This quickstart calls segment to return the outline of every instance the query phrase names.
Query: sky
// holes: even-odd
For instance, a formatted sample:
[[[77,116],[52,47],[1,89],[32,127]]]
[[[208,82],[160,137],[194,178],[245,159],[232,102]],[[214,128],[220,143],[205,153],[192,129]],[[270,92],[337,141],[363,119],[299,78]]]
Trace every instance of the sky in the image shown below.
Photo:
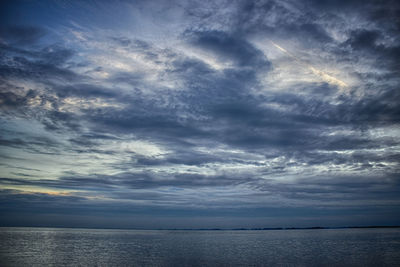
[[[205,0],[95,1],[55,1],[1,1],[0,16],[0,226],[102,227],[152,229],[183,228],[292,227],[370,225],[400,225],[400,5],[398,1],[325,0],[209,1]]]

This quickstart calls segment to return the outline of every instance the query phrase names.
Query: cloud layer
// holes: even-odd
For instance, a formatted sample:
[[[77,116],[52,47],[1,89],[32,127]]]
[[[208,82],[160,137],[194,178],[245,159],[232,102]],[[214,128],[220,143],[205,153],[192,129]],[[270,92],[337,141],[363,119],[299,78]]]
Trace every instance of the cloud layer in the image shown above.
[[[123,227],[207,227],[345,225],[354,224],[399,224],[400,196],[399,185],[400,117],[399,101],[400,7],[396,1],[290,1],[176,1],[167,3],[162,1],[98,1],[95,6],[85,2],[73,3],[12,1],[4,4],[0,35],[0,101],[1,123],[0,214],[8,217],[0,224]]]

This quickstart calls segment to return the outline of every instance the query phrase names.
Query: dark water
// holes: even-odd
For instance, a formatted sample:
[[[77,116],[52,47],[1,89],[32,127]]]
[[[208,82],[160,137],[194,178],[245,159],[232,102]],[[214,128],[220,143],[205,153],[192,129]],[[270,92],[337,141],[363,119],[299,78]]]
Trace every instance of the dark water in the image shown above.
[[[330,230],[297,230],[275,231],[158,231],[116,230],[68,229],[37,228],[0,228],[0,266],[154,266],[400,266],[400,229],[352,229]]]

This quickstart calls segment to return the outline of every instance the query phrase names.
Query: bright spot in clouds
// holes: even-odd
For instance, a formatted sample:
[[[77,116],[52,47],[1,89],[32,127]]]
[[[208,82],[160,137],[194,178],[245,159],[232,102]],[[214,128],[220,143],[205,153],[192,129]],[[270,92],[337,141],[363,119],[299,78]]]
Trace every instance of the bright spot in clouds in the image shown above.
[[[323,80],[328,83],[341,87],[348,87],[348,85],[344,82],[320,70],[319,70],[312,66],[304,62],[297,57],[290,53],[285,49],[275,43],[271,41],[272,44],[281,51],[283,52],[292,58],[301,65],[306,67],[312,71],[312,73],[318,76]]]

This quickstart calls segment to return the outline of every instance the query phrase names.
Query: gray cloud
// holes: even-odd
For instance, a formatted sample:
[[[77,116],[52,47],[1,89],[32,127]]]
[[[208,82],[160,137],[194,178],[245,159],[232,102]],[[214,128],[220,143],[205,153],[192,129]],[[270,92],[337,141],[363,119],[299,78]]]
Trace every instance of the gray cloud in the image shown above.
[[[240,67],[249,67],[257,69],[269,69],[270,64],[262,52],[258,50],[244,39],[237,36],[229,36],[226,32],[212,31],[205,32],[187,32],[184,37],[188,38],[190,43],[201,48],[212,52],[223,60],[232,60]]]
[[[139,29],[123,29],[122,24],[134,25],[125,16],[118,25],[110,23],[110,32],[75,16],[75,22],[58,22],[45,28],[9,22],[0,29],[0,111],[2,115],[2,132],[0,140],[3,176],[0,180],[3,190],[0,194],[3,215],[21,205],[21,214],[31,209],[36,213],[47,207],[50,213],[78,214],[90,212],[107,216],[117,209],[119,214],[130,212],[134,214],[185,216],[196,213],[214,217],[218,212],[232,216],[261,216],[281,207],[285,216],[315,214],[321,217],[334,215],[339,210],[344,214],[356,210],[360,215],[370,214],[382,207],[389,211],[398,211],[399,134],[397,129],[400,119],[398,84],[399,24],[397,3],[390,1],[307,1],[302,5],[294,1],[243,1],[206,3],[194,1],[183,3],[176,2],[172,13],[178,18],[166,26],[164,18],[152,17],[147,12],[139,13],[143,21],[154,21]],[[325,74],[347,80],[345,89],[315,74],[317,68]],[[270,45],[271,40],[286,48],[292,56]],[[319,208],[329,208],[332,213],[322,214]],[[131,4],[124,7],[137,8],[147,4]],[[66,195],[45,193],[62,190]],[[348,23],[347,17],[354,17],[354,23]],[[386,221],[399,221],[395,215]],[[204,211],[207,206],[212,206],[212,212]],[[32,188],[30,193],[24,192],[25,187]]]

